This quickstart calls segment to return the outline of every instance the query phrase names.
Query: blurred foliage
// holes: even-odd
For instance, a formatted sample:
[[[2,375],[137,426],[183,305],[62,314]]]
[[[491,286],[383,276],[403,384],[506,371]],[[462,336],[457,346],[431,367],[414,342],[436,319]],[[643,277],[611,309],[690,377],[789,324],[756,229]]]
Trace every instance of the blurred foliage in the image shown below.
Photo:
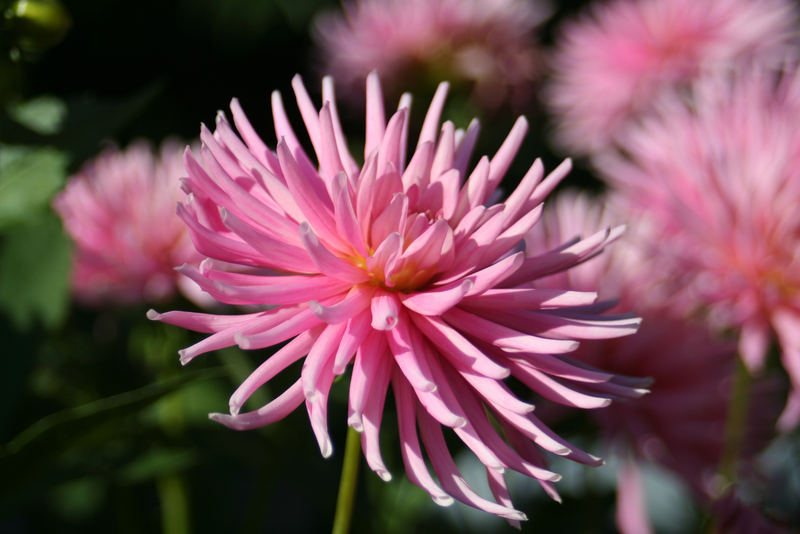
[[[68,294],[70,245],[49,205],[69,175],[111,141],[123,146],[140,137],[159,143],[164,137],[196,138],[200,121],[210,122],[236,95],[258,131],[273,143],[267,103],[270,90],[288,91],[291,76],[302,73],[313,96],[319,94],[318,60],[308,32],[315,12],[341,8],[336,0],[129,1],[68,0],[0,1],[0,282],[0,337],[3,341],[0,383],[0,533],[187,532],[322,532],[331,526],[345,433],[347,378],[336,381],[331,392],[329,422],[335,450],[332,459],[322,460],[302,407],[278,424],[248,432],[233,432],[208,421],[207,412],[227,410],[228,395],[269,353],[231,348],[201,357],[185,370],[178,365],[177,350],[200,339],[184,330],[146,321],[145,307],[90,309],[72,302]],[[393,403],[389,398],[382,426],[382,453],[395,478],[387,485],[365,468],[360,475],[353,532],[511,532],[505,521],[458,504],[443,510],[403,476]],[[511,478],[511,494],[531,519],[522,532],[615,533],[613,466],[593,470],[557,460],[556,470],[564,471],[564,504],[553,503],[529,478]],[[780,515],[800,522],[797,436],[789,436],[769,450],[763,461],[776,482],[768,491]],[[466,98],[467,89],[455,86],[444,115],[463,127],[476,114],[484,120],[477,152],[493,154],[516,117],[485,115]],[[520,178],[537,154],[550,170],[564,157],[547,144],[548,126],[535,102],[526,112],[531,130],[509,176]],[[666,508],[653,507],[660,532],[668,532],[675,507],[684,507],[685,489],[654,469],[646,480]],[[295,380],[300,362],[262,388],[248,402],[247,409],[258,408]],[[344,104],[340,112],[357,154],[364,111]],[[543,41],[551,43],[559,22],[586,2],[573,0],[561,3],[543,30]],[[418,125],[436,81],[416,89],[411,120]],[[585,165],[579,160],[566,185],[599,186]],[[700,529],[700,511],[690,508],[680,524],[688,533]],[[470,455],[456,456],[465,472],[482,479]],[[586,428],[586,420],[565,420],[562,427],[572,434]],[[159,309],[192,309],[192,304],[182,301],[158,303]],[[598,451],[588,431],[588,449]]]

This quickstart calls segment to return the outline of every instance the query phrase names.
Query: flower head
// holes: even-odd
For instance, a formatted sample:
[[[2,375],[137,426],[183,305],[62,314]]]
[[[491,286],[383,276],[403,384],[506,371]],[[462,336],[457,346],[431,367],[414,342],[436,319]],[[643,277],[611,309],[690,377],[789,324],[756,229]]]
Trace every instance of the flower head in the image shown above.
[[[316,36],[322,52],[326,57],[326,69],[355,94],[366,74],[375,69],[380,71],[384,83],[393,88],[423,74],[438,80],[444,71],[452,79],[474,83],[476,96],[483,105],[494,107],[505,100],[522,101],[529,96],[531,83],[539,71],[539,55],[533,44],[532,30],[548,13],[544,3],[515,0],[357,0],[344,6],[345,15],[328,14],[319,18],[316,25]]]
[[[688,99],[675,96],[662,99],[652,117],[619,140],[624,153],[598,158],[598,163],[633,212],[642,213],[654,229],[659,259],[685,286],[689,306],[706,311],[713,326],[739,330],[739,353],[754,372],[762,368],[774,332],[780,345],[783,362],[793,385],[792,399],[781,423],[786,426],[798,421],[792,407],[800,394],[800,216],[796,208],[800,200],[800,132],[795,124],[800,112],[800,71],[793,68],[780,72],[756,68],[716,73],[698,82]]]
[[[695,78],[705,68],[752,60],[767,62],[779,59],[793,47],[796,36],[797,16],[793,3],[786,0],[611,0],[592,7],[590,12],[564,26],[558,49],[551,61],[555,77],[547,92],[547,100],[557,121],[557,134],[562,144],[574,152],[590,153],[603,147],[634,118],[641,114],[660,92],[680,87]]]
[[[613,197],[590,198],[587,194],[561,193],[545,211],[541,222],[525,238],[533,246],[551,246],[601,225],[628,220],[633,227],[610,251],[575,268],[537,283],[541,287],[558,287],[579,290],[596,287],[601,295],[619,297],[608,305],[635,310],[643,316],[643,323],[638,332],[631,336],[583,344],[573,354],[577,360],[617,374],[650,377],[653,381],[650,394],[635,402],[617,403],[592,413],[609,444],[629,460],[619,470],[618,523],[622,532],[641,532],[646,530],[632,526],[646,521],[637,464],[642,461],[656,462],[674,472],[704,501],[711,501],[717,494],[715,478],[722,458],[736,355],[736,343],[716,335],[703,324],[685,317],[670,301],[680,295],[658,255],[652,252],[652,242],[657,238],[639,218],[638,214],[627,211],[627,204]],[[743,459],[752,459],[772,435],[771,421],[778,415],[774,381],[761,381],[752,388],[750,418]]]
[[[149,313],[152,318],[212,335],[180,352],[183,364],[205,352],[235,344],[244,349],[260,349],[290,340],[249,376],[230,398],[230,415],[212,414],[213,419],[237,430],[272,424],[304,403],[323,456],[333,453],[327,429],[327,399],[334,379],[351,365],[348,424],[362,433],[362,448],[368,465],[385,481],[391,477],[381,457],[378,438],[384,402],[390,386],[396,401],[402,455],[408,477],[441,505],[457,500],[517,522],[525,516],[511,505],[502,470],[510,468],[537,479],[552,496],[558,475],[546,469],[543,450],[595,466],[600,460],[560,438],[531,413],[535,406],[516,397],[504,381],[509,376],[548,392],[560,403],[585,407],[602,407],[618,397],[639,397],[643,392],[611,375],[573,364],[565,355],[578,347],[575,340],[614,337],[634,332],[640,320],[629,315],[603,316],[586,309],[596,298],[594,293],[534,289],[530,283],[538,277],[566,269],[603,249],[620,231],[607,229],[555,250],[523,250],[523,237],[540,217],[543,199],[570,169],[568,161],[546,177],[538,159],[505,203],[494,203],[496,189],[520,145],[527,123],[520,118],[493,158],[482,157],[471,172],[467,168],[479,127],[476,120],[463,132],[448,121],[438,126],[448,86],[442,83],[429,108],[410,161],[406,163],[409,98],[402,98],[398,110],[386,122],[379,80],[374,73],[367,79],[366,160],[361,168],[353,161],[339,123],[331,79],[323,79],[323,107],[317,112],[299,78],[293,81],[297,102],[316,155],[316,163],[305,153],[290,125],[279,94],[273,93],[272,106],[278,143],[273,153],[255,132],[235,99],[231,106],[238,137],[224,115],[218,115],[215,133],[203,127],[201,162],[187,151],[185,189],[190,195],[178,208],[199,251],[210,257],[197,269],[188,267],[183,270],[213,296],[226,303],[275,306],[268,310],[234,317],[181,312]],[[446,446],[442,427],[451,429],[484,465],[495,502],[479,495],[464,481]],[[276,399],[255,411],[239,413],[253,391],[301,358],[304,362],[299,380]],[[440,485],[433,480],[423,459],[418,432]]]
[[[178,284],[191,295],[192,289],[173,268],[189,261],[197,263],[202,259],[193,247],[185,226],[175,215],[175,204],[182,196],[178,178],[182,173],[182,145],[168,141],[163,144],[157,156],[145,142],[139,142],[122,151],[115,148],[107,149],[95,159],[85,164],[52,203],[61,217],[66,231],[75,242],[72,282],[73,290],[78,299],[88,303],[112,302],[125,303],[161,300],[172,295]]]

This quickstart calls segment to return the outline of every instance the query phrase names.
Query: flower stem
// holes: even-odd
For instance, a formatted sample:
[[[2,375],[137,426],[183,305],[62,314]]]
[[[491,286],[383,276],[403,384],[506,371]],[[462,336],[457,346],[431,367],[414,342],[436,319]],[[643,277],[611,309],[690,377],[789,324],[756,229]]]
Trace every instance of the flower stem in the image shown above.
[[[350,527],[358,475],[358,471],[360,460],[360,434],[352,428],[348,428],[344,458],[333,525],[332,534],[347,534]]]
[[[730,486],[734,484],[737,478],[738,465],[745,434],[748,415],[748,402],[751,377],[741,358],[736,358],[735,369],[725,428],[725,439],[718,473],[722,484],[720,495],[724,494]]]

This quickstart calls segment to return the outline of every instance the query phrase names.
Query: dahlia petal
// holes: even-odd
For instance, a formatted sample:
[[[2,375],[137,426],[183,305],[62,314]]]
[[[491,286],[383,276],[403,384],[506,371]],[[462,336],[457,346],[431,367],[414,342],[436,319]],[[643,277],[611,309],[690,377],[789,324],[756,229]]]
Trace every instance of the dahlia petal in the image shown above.
[[[631,460],[626,460],[623,468],[617,471],[617,491],[616,524],[622,534],[652,534],[652,530],[648,516],[646,504],[644,500],[645,493],[639,470]]]
[[[359,254],[363,257],[368,257],[368,253],[362,232],[355,213],[352,202],[347,178],[343,173],[339,173],[334,177],[332,185],[332,196],[334,207],[335,220],[337,229],[342,236],[355,250]]]
[[[258,231],[234,215],[225,208],[220,208],[220,212],[223,223],[228,228],[256,251],[266,258],[265,265],[284,271],[304,273],[313,273],[315,269],[314,262],[307,251],[280,241]]]
[[[490,163],[488,157],[482,156],[473,170],[467,179],[459,194],[458,202],[452,217],[453,221],[460,224],[464,216],[476,207],[481,206],[488,187],[488,179],[490,168]]]
[[[403,163],[400,159],[400,139],[408,119],[408,109],[402,107],[390,118],[378,152],[377,169],[379,179],[390,167],[396,170],[403,169]],[[399,190],[393,192],[398,192],[402,191],[402,185]]]
[[[449,506],[454,502],[453,498],[442,490],[432,478],[425,464],[418,438],[416,427],[416,401],[410,386],[399,370],[395,369],[392,378],[392,383],[398,420],[398,427],[401,452],[407,476],[410,481],[427,492],[435,503],[441,506]]]
[[[400,257],[402,262],[406,263],[410,263],[416,266],[418,270],[426,269],[437,264],[437,261],[441,261],[443,256],[447,254],[447,248],[452,246],[452,232],[446,220],[439,219],[428,227],[424,232],[411,243],[407,247]],[[448,240],[449,235],[451,239]]]
[[[300,75],[296,74],[292,79],[291,84],[300,113],[315,152],[319,155],[322,150],[319,118],[314,105],[307,91]]]
[[[333,370],[336,375],[340,375],[345,372],[346,367],[356,350],[364,341],[370,329],[371,312],[365,311],[352,317],[348,321],[335,357]]]
[[[384,110],[383,98],[379,78],[376,71],[371,71],[367,77],[366,82],[366,136],[364,153],[365,158],[381,145],[381,141],[384,137],[386,122]]]
[[[556,311],[552,313],[544,311],[520,311],[514,319],[517,324],[521,320],[528,322],[523,331],[548,336],[571,339],[606,339],[634,334],[641,323],[641,318],[623,314],[613,316],[609,315],[589,318],[567,315],[567,312]],[[497,317],[503,323],[512,316],[505,312],[498,312]]]
[[[566,405],[586,409],[594,409],[606,407],[612,402],[610,398],[583,393],[563,384],[530,366],[518,365],[512,369],[512,374],[530,388],[549,400]]]
[[[234,327],[240,327],[249,323],[255,319],[265,316],[269,312],[259,312],[234,316],[232,315],[220,315],[192,312],[172,311],[160,313],[150,308],[147,313],[147,318],[151,320],[162,322],[194,331],[206,333],[212,333]]]
[[[478,296],[484,294],[488,290],[498,284],[511,275],[523,264],[524,256],[523,252],[519,252],[508,256],[486,267],[471,274],[470,277],[474,282],[473,286],[468,292],[465,298]]]
[[[383,357],[380,362],[380,366],[370,390],[369,398],[362,416],[363,430],[361,438],[362,448],[366,460],[371,469],[385,482],[391,481],[392,477],[381,456],[379,442],[379,432],[386,396],[391,375],[391,360]]]
[[[476,309],[532,309],[537,308],[541,309],[586,306],[593,304],[597,298],[597,292],[577,291],[554,289],[526,288],[507,288],[505,289],[489,289],[480,294],[465,298],[465,304],[474,305]]]
[[[545,177],[543,181],[539,183],[523,205],[523,211],[539,204],[544,201],[545,197],[551,193],[555,188],[566,176],[572,168],[572,164],[571,159],[567,158]]]
[[[512,192],[504,203],[505,224],[507,225],[514,221],[520,213],[525,213],[524,207],[527,201],[536,187],[542,179],[544,175],[544,167],[541,159],[537,158],[531,166],[517,187]]]
[[[251,304],[272,305],[298,304],[313,299],[327,299],[343,293],[351,286],[345,282],[318,275],[303,275],[265,276],[210,270],[202,276],[206,279],[213,280],[214,298],[221,302],[243,305]],[[254,284],[253,279],[259,280]]]
[[[399,160],[401,164],[401,169],[407,157],[407,146],[408,138],[409,120],[404,121],[398,148]],[[401,95],[398,104],[397,111],[405,110],[406,116],[410,116],[410,110],[412,99],[411,94],[406,92]]]
[[[437,348],[442,354],[458,368],[471,370],[481,375],[495,379],[502,379],[507,377],[510,373],[508,369],[497,364],[475,347],[463,336],[440,319],[421,315],[411,312],[410,316],[414,324]]]
[[[332,367],[332,358],[337,349],[346,325],[340,324],[328,324],[315,340],[304,361],[301,373],[306,401],[313,403],[321,393],[320,384],[325,369]]]
[[[317,152],[317,157],[320,167],[319,174],[329,185],[333,178],[338,172],[344,172],[344,167],[342,164],[342,159],[339,153],[337,141],[334,129],[330,102],[325,102],[319,114],[320,134],[320,148],[321,152]]]
[[[436,136],[441,115],[449,88],[449,83],[443,82],[439,84],[430,104],[423,123],[418,140],[417,149],[424,143],[429,142],[436,143]]]
[[[759,372],[763,367],[770,341],[770,334],[768,325],[762,324],[745,323],[740,330],[739,347],[739,353],[748,368],[751,372]]]
[[[236,334],[234,338],[236,344],[241,348],[245,350],[264,348],[281,342],[304,331],[314,327],[321,323],[320,319],[309,309],[305,308],[297,311],[285,321],[266,330],[253,333],[244,331]],[[284,311],[281,307],[279,311]]]
[[[418,195],[427,188],[429,184],[430,168],[433,158],[433,153],[434,147],[433,142],[427,142],[420,145],[417,149],[408,165],[405,169],[402,175],[403,191],[410,196],[412,187],[416,189]],[[410,206],[413,210],[417,208],[416,199]]]
[[[292,193],[305,218],[303,222],[307,221],[322,238],[328,244],[341,251],[348,251],[349,247],[338,234],[333,213],[333,205],[325,185],[318,176],[308,176],[304,174],[291,154],[286,143],[279,141],[277,148],[277,152],[289,189]]]
[[[262,165],[269,170],[271,174],[276,175],[280,174],[280,170],[278,162],[275,156],[255,131],[243,110],[237,98],[233,98],[230,103],[230,107],[236,129],[241,135],[251,152]]]
[[[353,180],[358,175],[359,169],[349,150],[339,117],[336,102],[335,92],[333,80],[329,75],[322,78],[322,94],[323,102],[329,104],[332,123],[337,148],[341,162],[349,180]]]
[[[469,421],[478,433],[480,438],[497,456],[505,465],[519,472],[540,480],[556,481],[560,480],[561,476],[538,465],[527,461],[514,451],[499,435],[486,415],[482,404],[462,381],[451,372],[449,377],[455,394],[460,401],[466,412],[470,414]]]
[[[321,331],[321,326],[314,330],[302,333],[268,358],[246,378],[230,397],[229,404],[230,413],[234,416],[238,415],[241,408],[254,392],[264,384],[293,363],[306,355]]]
[[[372,316],[371,327],[377,330],[391,330],[397,325],[400,305],[397,298],[394,294],[384,291],[379,290],[372,296],[371,303],[371,312]]]
[[[478,316],[459,308],[453,308],[443,315],[445,321],[458,330],[471,333],[470,335],[504,349],[540,354],[557,354],[575,351],[579,344],[571,339],[552,339],[523,333]]]
[[[575,365],[556,356],[546,355],[540,355],[533,353],[505,353],[501,355],[508,361],[513,374],[521,367],[533,367],[546,374],[578,382],[604,384],[612,380],[615,375],[590,368],[586,366]]]
[[[480,130],[480,121],[477,119],[472,119],[469,124],[461,139],[457,141],[457,146],[452,168],[458,169],[462,176],[466,175],[467,168],[473,152]]]
[[[431,373],[426,360],[418,356],[418,352],[413,348],[407,314],[399,313],[396,327],[390,330],[387,339],[396,363],[408,381],[415,390],[431,392],[437,388],[432,380]]]
[[[367,269],[371,272],[384,273],[393,271],[402,251],[403,239],[399,232],[392,232],[385,238],[376,249],[372,256],[368,257],[366,263]]]
[[[271,105],[276,136],[278,140],[283,140],[288,145],[289,151],[296,158],[302,160],[303,167],[312,167],[308,157],[305,153],[292,128],[284,107],[281,95],[278,91],[273,91],[271,95]]]
[[[459,303],[472,287],[474,282],[470,279],[458,280],[452,283],[432,290],[400,296],[401,301],[405,307],[419,314],[437,316],[442,314]]]
[[[516,247],[524,237],[539,220],[542,213],[542,204],[530,210],[488,244],[481,247],[480,255],[482,263],[494,261]],[[505,225],[506,221],[502,223]]]
[[[232,415],[217,413],[208,414],[210,419],[234,430],[247,430],[262,427],[284,418],[302,404],[304,399],[302,382],[299,378],[292,386],[271,402],[255,411]]]
[[[402,232],[404,227],[408,210],[408,199],[406,195],[402,193],[396,193],[389,204],[377,217],[373,222],[370,232],[370,241],[373,243],[382,243],[389,234]]]
[[[457,171],[457,169],[453,169],[453,161],[455,149],[455,127],[452,121],[445,121],[441,126],[439,138],[430,171],[430,177],[435,181],[440,180],[441,175],[450,171]]]
[[[366,272],[335,256],[323,245],[322,245],[307,222],[302,222],[299,227],[300,236],[305,248],[311,257],[319,272],[331,277],[352,283],[360,283],[369,280],[369,276]]]
[[[487,479],[491,492],[498,503],[509,508],[513,506],[505,480],[503,472],[495,469],[490,468],[486,466]],[[507,523],[518,530],[521,530],[521,521],[514,519],[507,519]]]
[[[367,405],[372,387],[376,384],[379,371],[391,357],[389,353],[385,337],[381,332],[372,330],[365,336],[364,340],[357,349],[350,380],[348,421],[348,425],[359,432],[363,431],[362,415],[364,410]]]
[[[485,499],[473,491],[460,474],[456,465],[449,452],[440,427],[425,411],[418,410],[417,419],[419,423],[421,435],[435,472],[440,481],[449,494],[466,504],[499,516],[515,520],[525,520],[526,516],[522,512]]]
[[[493,192],[498,186],[500,181],[505,174],[517,153],[528,128],[527,120],[521,115],[515,122],[510,132],[490,162],[490,171],[488,179],[488,187],[487,192]]]
[[[345,298],[334,304],[326,305],[322,305],[316,300],[309,300],[309,307],[314,314],[323,321],[329,324],[336,324],[347,321],[359,314],[370,306],[371,299],[374,292],[374,288],[357,285],[351,287],[351,289]]]

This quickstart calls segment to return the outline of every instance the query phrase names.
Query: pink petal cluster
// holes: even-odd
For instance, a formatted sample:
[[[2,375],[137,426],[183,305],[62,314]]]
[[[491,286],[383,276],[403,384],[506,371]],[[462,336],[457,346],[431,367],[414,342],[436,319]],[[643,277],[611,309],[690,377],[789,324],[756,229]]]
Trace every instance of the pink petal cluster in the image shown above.
[[[360,85],[365,75],[374,69],[379,71],[384,83],[390,87],[407,86],[409,78],[418,79],[422,75],[438,81],[444,73],[454,81],[473,82],[476,98],[486,107],[495,107],[505,101],[522,102],[530,97],[532,83],[540,70],[539,54],[533,42],[533,30],[549,13],[543,2],[514,0],[357,0],[344,5],[344,15],[330,13],[318,18],[316,25],[316,36],[321,53],[325,56],[326,69],[355,94],[359,94]]]
[[[619,139],[622,152],[599,157],[598,164],[632,212],[642,213],[653,227],[660,261],[687,287],[685,306],[706,311],[711,324],[721,328],[735,328],[739,333],[739,353],[753,372],[762,369],[771,342],[776,336],[793,387],[790,399],[781,421],[782,429],[795,425],[800,415],[800,234],[800,129],[796,126],[800,112],[800,72],[794,67],[778,70],[758,68],[727,70],[711,75],[698,82],[689,96],[664,97],[651,118]]]
[[[636,335],[581,345],[573,356],[580,361],[618,374],[652,377],[651,394],[635,402],[618,403],[593,413],[608,441],[631,459],[619,470],[618,523],[621,533],[630,534],[651,531],[644,503],[637,460],[657,462],[680,476],[702,500],[709,501],[718,493],[713,481],[722,457],[736,353],[736,343],[717,337],[701,323],[678,315],[669,305],[675,294],[668,272],[651,249],[654,236],[648,236],[648,229],[616,199],[592,198],[585,194],[565,192],[545,210],[542,221],[526,237],[528,244],[548,246],[585,233],[598,226],[633,218],[633,228],[610,251],[569,271],[538,282],[541,287],[565,287],[580,291],[596,287],[602,295],[617,295],[620,299],[609,304],[642,313],[643,323]],[[777,416],[773,385],[762,383],[753,388],[751,406],[752,415],[744,455],[752,457],[771,435],[771,424],[763,422]]]
[[[390,386],[395,399],[401,452],[408,478],[443,506],[457,500],[515,522],[526,517],[511,504],[503,472],[509,468],[536,479],[554,497],[557,474],[547,470],[543,450],[594,466],[602,461],[560,438],[532,413],[535,406],[517,397],[505,382],[510,377],[560,403],[589,409],[606,405],[613,399],[641,397],[640,381],[618,377],[575,363],[565,355],[578,347],[575,340],[617,337],[635,332],[640,320],[629,315],[605,316],[591,309],[596,293],[534,288],[533,280],[569,268],[594,255],[619,235],[620,229],[605,229],[552,250],[524,250],[523,238],[540,217],[543,199],[570,170],[568,161],[546,176],[538,159],[504,203],[497,203],[497,188],[521,144],[528,123],[521,117],[493,157],[482,156],[471,171],[469,163],[480,125],[474,120],[465,131],[440,118],[449,86],[440,84],[427,113],[410,160],[406,163],[410,98],[404,97],[387,122],[378,77],[373,73],[367,78],[365,165],[356,165],[339,122],[331,78],[322,80],[322,108],[317,110],[298,76],[292,81],[297,103],[314,150],[314,160],[304,151],[289,122],[279,93],[271,95],[277,147],[273,152],[256,133],[235,98],[230,105],[236,132],[223,114],[218,115],[215,132],[202,127],[200,160],[187,151],[184,187],[189,196],[178,208],[198,250],[209,257],[200,267],[182,270],[223,303],[273,306],[266,311],[233,316],[181,312],[149,313],[150,318],[211,335],[180,352],[183,364],[201,354],[234,344],[245,349],[263,349],[288,340],[246,379],[230,398],[230,414],[212,414],[211,418],[240,431],[273,423],[304,404],[323,457],[333,453],[327,427],[327,399],[335,377],[344,373],[351,363],[348,424],[359,432],[366,463],[385,481],[391,478],[380,453],[379,432],[384,404]],[[446,445],[443,427],[454,433],[483,463],[495,501],[477,494],[462,477]],[[239,411],[255,390],[298,360],[303,360],[301,375],[291,387],[265,406],[250,412]],[[423,455],[423,447],[438,481],[431,476]]]
[[[191,295],[193,290],[173,268],[187,262],[198,263],[202,259],[193,247],[185,226],[175,215],[175,203],[183,197],[178,178],[183,174],[181,157],[184,146],[174,141],[166,141],[157,155],[146,142],[138,142],[123,150],[108,148],[100,155],[83,166],[78,173],[70,178],[65,189],[54,199],[53,206],[62,219],[65,230],[75,242],[72,278],[73,291],[77,299],[90,304],[150,302],[164,299],[172,295],[179,284]]]
[[[555,118],[557,140],[573,153],[591,153],[609,143],[615,135],[645,110],[656,95],[665,90],[673,90],[693,79],[705,68],[747,61],[771,62],[781,58],[796,45],[798,17],[795,3],[787,0],[613,0],[594,4],[586,14],[564,25],[557,50],[552,58],[553,80],[547,91],[546,99]]]

